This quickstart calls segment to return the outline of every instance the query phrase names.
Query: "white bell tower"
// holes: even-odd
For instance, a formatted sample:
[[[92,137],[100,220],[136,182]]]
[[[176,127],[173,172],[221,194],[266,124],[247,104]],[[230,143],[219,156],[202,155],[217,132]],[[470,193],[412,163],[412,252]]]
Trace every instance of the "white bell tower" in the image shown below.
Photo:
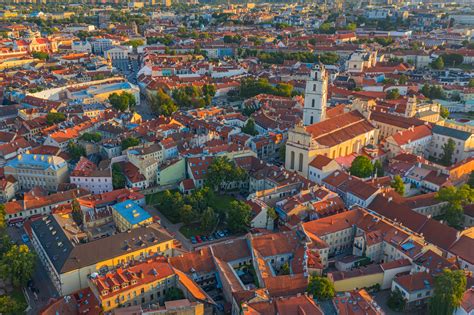
[[[327,93],[328,81],[328,74],[323,64],[319,63],[311,70],[310,78],[306,82],[303,116],[303,122],[305,126],[307,126],[322,121],[326,118]]]

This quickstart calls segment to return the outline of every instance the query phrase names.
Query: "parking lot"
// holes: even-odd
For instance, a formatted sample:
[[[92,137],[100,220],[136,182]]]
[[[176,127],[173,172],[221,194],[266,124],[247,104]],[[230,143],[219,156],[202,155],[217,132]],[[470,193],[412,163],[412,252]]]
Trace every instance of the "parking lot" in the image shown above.
[[[220,240],[225,238],[229,236],[229,231],[226,229],[223,230],[218,230],[215,232],[206,236],[207,235],[198,235],[192,236],[191,235],[190,240],[193,245],[204,243],[212,242],[216,240]]]

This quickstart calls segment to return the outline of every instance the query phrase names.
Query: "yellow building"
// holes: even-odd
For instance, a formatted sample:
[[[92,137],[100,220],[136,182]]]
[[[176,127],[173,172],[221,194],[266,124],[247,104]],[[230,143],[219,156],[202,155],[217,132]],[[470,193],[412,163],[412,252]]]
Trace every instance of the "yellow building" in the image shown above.
[[[172,306],[168,303],[167,307],[173,306],[176,310],[171,314],[193,314],[198,315],[206,313],[204,307],[212,305],[212,300],[196,284],[196,283],[187,276],[174,269],[166,260],[161,257],[147,260],[126,268],[120,268],[102,275],[95,275],[89,278],[89,286],[105,312],[109,312],[119,307],[123,308],[146,304],[162,304],[165,300],[166,292],[170,290],[177,289],[181,290],[184,296],[182,300],[173,301]]]
[[[376,128],[358,111],[351,111],[317,123],[307,126],[298,125],[293,129],[289,131],[288,140],[286,146],[286,162],[285,166],[288,170],[295,171],[306,177],[308,176],[308,166],[317,155],[323,155],[332,159],[360,152],[363,147],[369,144],[376,144],[378,136]]]
[[[124,232],[138,227],[147,225],[152,223],[153,219],[151,215],[145,210],[138,205],[135,201],[131,200],[127,200],[111,206],[113,219],[115,223],[117,228],[120,232]]]
[[[152,224],[145,227],[138,227],[128,232],[115,234],[104,238],[86,243],[77,243],[74,239],[70,239],[52,216],[48,216],[44,219],[32,222],[32,243],[53,284],[60,295],[66,295],[88,287],[88,278],[91,274],[103,271],[111,270],[126,264],[158,255],[173,256],[174,241],[169,235],[163,232],[158,224]]]
[[[332,272],[328,273],[328,277],[334,284],[336,292],[343,292],[355,290],[364,288],[368,288],[378,284],[382,286],[383,282],[384,274],[383,270],[380,265],[369,265],[369,266],[356,269],[348,271],[340,271]]]

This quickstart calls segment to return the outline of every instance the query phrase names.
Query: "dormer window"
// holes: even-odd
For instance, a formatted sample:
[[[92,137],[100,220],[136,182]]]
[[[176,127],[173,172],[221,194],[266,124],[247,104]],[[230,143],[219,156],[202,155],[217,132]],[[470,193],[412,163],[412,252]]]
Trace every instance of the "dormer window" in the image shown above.
[[[114,286],[113,289],[113,291],[115,291],[119,290],[119,286]]]
[[[110,292],[107,290],[102,290],[101,294],[104,295],[106,295]]]
[[[132,285],[135,285],[137,282],[134,278],[131,282]]]

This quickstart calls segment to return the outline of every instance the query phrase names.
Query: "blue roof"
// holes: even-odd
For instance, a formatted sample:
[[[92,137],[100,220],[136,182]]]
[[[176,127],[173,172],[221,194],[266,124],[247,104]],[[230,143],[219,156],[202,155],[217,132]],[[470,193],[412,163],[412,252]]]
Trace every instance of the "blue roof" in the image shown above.
[[[147,211],[142,208],[135,202],[131,200],[127,200],[116,204],[112,206],[114,210],[118,212],[124,219],[132,225],[139,224],[144,221],[151,218],[151,215]]]
[[[57,157],[49,155],[26,154],[22,154],[13,159],[7,162],[6,165],[15,168],[19,168],[40,169],[45,170],[49,168],[56,170],[66,166],[66,162],[61,158],[59,161]]]
[[[415,247],[415,246],[412,242],[408,242],[406,243],[401,245],[402,249],[404,249],[406,251],[411,249]]]

